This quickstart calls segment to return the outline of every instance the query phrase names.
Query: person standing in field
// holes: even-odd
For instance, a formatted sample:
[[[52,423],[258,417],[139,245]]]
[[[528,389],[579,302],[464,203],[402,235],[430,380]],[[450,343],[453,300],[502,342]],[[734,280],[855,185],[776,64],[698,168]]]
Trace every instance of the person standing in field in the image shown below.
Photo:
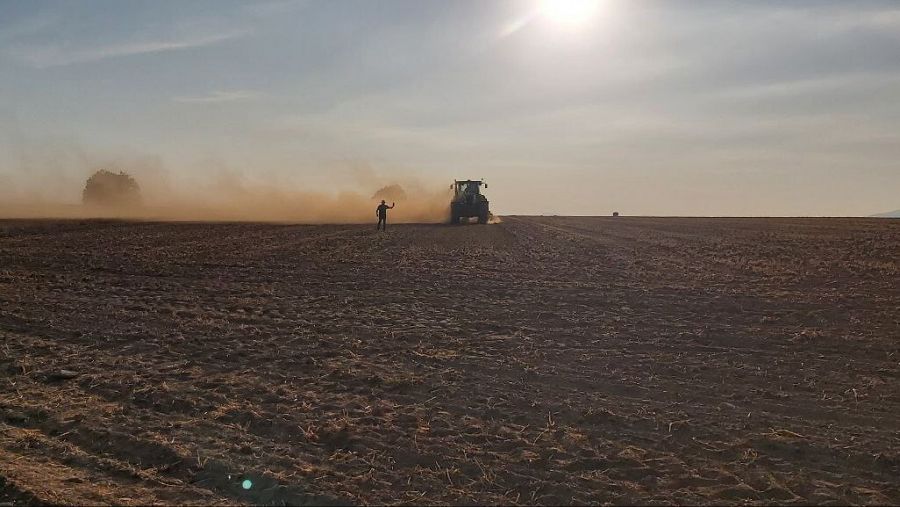
[[[382,200],[380,205],[376,208],[376,215],[378,218],[378,223],[376,227],[376,230],[382,229],[386,231],[387,211],[388,209],[392,209],[396,206],[393,202],[391,206],[387,206],[385,200]]]

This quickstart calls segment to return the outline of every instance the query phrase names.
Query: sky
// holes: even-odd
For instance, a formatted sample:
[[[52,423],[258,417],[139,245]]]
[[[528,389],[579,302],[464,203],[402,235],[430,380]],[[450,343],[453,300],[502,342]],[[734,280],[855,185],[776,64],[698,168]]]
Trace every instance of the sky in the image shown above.
[[[369,184],[370,176],[439,187],[457,179],[485,178],[494,211],[501,214],[762,215],[839,216],[867,215],[900,208],[900,1],[830,0],[579,0],[587,6],[566,17],[544,0],[134,0],[29,1],[0,0],[0,195],[35,195],[77,202],[85,176],[101,166],[126,169],[150,179],[177,183],[225,177],[321,192]]]

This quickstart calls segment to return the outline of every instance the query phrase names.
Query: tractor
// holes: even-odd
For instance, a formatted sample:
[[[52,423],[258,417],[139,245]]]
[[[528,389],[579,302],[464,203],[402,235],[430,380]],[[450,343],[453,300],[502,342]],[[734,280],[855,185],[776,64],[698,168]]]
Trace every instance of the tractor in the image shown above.
[[[455,180],[454,184],[450,188],[454,190],[454,194],[451,204],[451,224],[459,224],[465,218],[477,217],[479,224],[486,224],[490,218],[489,202],[485,196],[481,193],[481,185],[487,188],[487,184],[482,180]]]

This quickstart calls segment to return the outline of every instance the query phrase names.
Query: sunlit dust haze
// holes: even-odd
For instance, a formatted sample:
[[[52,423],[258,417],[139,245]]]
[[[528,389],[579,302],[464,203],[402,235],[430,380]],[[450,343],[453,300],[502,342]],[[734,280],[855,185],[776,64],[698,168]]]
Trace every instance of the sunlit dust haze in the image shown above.
[[[187,2],[84,0],[77,2],[0,0],[0,216],[72,216],[121,215],[163,219],[266,220],[309,222],[360,222],[374,220],[375,192],[399,184],[406,196],[390,214],[393,221],[439,221],[446,220],[447,190],[454,179],[485,179],[495,214],[767,216],[863,216],[900,209],[900,3],[889,0],[441,0],[194,0]],[[99,169],[132,173],[144,193],[141,209],[109,211],[80,206],[85,179]]]
[[[438,223],[449,219],[450,186],[425,183],[410,174],[380,175],[365,166],[353,165],[327,168],[332,175],[331,183],[321,183],[322,177],[304,181],[284,179],[255,170],[252,177],[224,169],[205,169],[184,177],[175,177],[163,168],[156,157],[110,158],[103,163],[80,152],[71,171],[59,169],[74,161],[60,155],[67,150],[57,150],[57,160],[45,160],[43,167],[57,168],[48,170],[28,169],[5,175],[0,182],[0,216],[11,218],[123,218],[156,220],[267,221],[309,223],[360,223],[373,221],[376,206],[384,197],[396,205],[390,216],[392,222]],[[82,202],[82,189],[95,168],[125,173],[135,178],[140,186],[141,202],[131,205],[93,205]]]

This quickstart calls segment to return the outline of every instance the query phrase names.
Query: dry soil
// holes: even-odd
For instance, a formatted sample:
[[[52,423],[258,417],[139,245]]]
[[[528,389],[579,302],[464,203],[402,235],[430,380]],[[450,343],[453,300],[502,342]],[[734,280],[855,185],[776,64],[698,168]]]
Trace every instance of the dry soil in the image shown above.
[[[700,219],[507,217],[499,224],[485,226],[401,225],[377,234],[373,226],[135,223],[111,221],[0,221],[0,502],[81,504],[382,503],[716,503],[900,503],[900,221],[865,219]]]

